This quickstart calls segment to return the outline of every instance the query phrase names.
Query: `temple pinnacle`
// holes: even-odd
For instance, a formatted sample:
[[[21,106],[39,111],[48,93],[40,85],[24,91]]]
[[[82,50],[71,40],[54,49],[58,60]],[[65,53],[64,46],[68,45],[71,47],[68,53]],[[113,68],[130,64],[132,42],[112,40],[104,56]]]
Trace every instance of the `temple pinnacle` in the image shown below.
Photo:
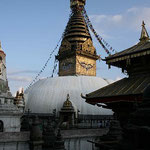
[[[142,42],[150,40],[147,30],[146,31],[144,20],[142,23],[142,28],[140,40]]]
[[[85,6],[86,2],[86,0],[70,0],[70,5],[71,9],[72,9],[76,7],[78,7],[83,8]]]

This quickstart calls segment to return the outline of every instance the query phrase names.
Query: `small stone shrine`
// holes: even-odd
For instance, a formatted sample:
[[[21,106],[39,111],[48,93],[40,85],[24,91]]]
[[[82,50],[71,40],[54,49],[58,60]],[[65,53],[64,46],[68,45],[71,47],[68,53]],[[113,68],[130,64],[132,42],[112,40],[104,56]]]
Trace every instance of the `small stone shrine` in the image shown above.
[[[70,100],[69,93],[67,96],[67,99],[64,103],[62,109],[61,107],[60,116],[60,122],[65,123],[67,123],[69,128],[69,126],[72,126],[73,128],[75,121],[75,111],[71,101]]]
[[[20,99],[20,103],[17,104],[19,105],[14,105],[15,99],[12,95],[9,90],[6,72],[6,62],[5,57],[6,55],[2,49],[1,44],[0,42],[0,150],[10,149],[17,150],[29,150],[29,143],[28,145],[29,137],[29,132],[20,132],[21,125],[21,121],[20,120],[23,114],[24,106],[23,99]]]

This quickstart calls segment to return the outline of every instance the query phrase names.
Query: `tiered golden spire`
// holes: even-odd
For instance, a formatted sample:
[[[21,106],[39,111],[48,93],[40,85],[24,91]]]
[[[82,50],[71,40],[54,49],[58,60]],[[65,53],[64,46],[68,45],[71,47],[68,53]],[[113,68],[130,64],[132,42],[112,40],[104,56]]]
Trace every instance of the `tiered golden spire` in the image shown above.
[[[82,14],[82,8],[84,7],[86,0],[70,0],[70,3],[72,11],[72,15],[67,25],[65,32],[64,38],[68,40],[70,43],[71,41],[71,43],[76,41],[77,42],[84,42],[88,39],[86,38],[91,38],[89,31],[87,26],[83,15]]]
[[[59,76],[76,75],[82,75],[95,76],[96,74],[96,61],[99,57],[96,54],[96,50],[93,45],[92,39],[84,16],[82,11],[83,11],[86,1],[87,0],[70,0],[70,6],[72,11],[66,28],[64,34],[61,45],[59,51],[59,52],[56,58],[59,60]]]
[[[144,20],[142,23],[142,29],[141,34],[140,41],[143,42],[150,40],[147,30],[146,31]]]

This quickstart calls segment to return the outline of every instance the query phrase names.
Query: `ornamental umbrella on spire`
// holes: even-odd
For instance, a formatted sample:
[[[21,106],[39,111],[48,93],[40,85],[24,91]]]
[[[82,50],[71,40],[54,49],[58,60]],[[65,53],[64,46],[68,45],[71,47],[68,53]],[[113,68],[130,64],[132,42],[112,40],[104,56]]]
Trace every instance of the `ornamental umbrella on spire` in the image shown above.
[[[84,7],[86,3],[86,0],[70,0],[70,7],[73,8],[79,6],[80,7]]]

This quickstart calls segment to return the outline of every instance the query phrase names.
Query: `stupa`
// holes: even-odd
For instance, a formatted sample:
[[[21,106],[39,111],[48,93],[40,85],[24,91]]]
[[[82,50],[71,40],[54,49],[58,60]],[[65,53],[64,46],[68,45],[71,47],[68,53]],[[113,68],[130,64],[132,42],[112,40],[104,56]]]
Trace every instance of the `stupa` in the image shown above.
[[[104,79],[100,77],[96,77],[96,60],[100,57],[96,54],[96,50],[93,44],[92,39],[84,17],[82,11],[86,3],[86,0],[71,0],[70,3],[71,11],[72,13],[70,17],[66,28],[64,34],[58,54],[56,57],[59,62],[59,68],[58,77],[52,77],[40,80],[35,83],[25,92],[26,106],[26,110],[30,109],[32,113],[52,113],[55,108],[58,115],[66,99],[67,95],[69,94],[71,102],[73,106],[76,113],[80,111],[80,114],[100,115],[107,114],[112,114],[112,110],[100,109],[95,107],[89,104],[85,103],[84,99],[81,98],[81,93],[85,94],[91,92],[109,84],[113,82],[110,80]]]

